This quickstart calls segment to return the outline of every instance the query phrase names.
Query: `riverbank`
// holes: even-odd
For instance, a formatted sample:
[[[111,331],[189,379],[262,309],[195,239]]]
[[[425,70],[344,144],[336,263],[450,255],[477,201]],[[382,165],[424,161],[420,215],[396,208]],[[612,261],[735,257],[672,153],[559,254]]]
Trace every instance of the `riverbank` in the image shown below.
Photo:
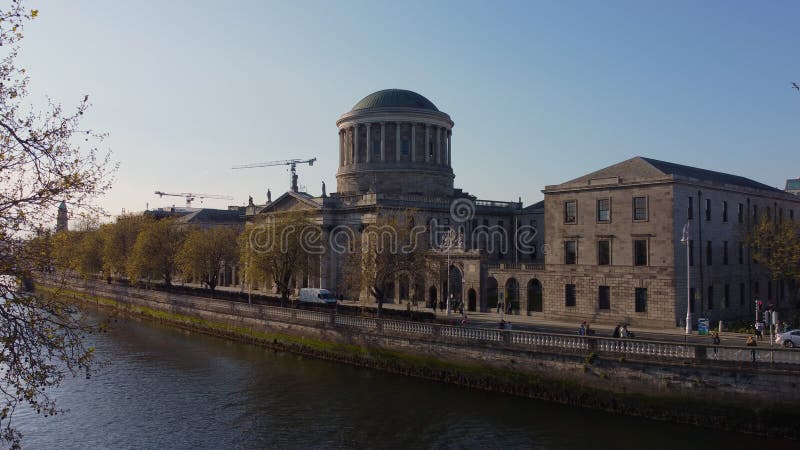
[[[515,349],[501,341],[491,344],[470,345],[440,336],[435,339],[420,339],[409,333],[375,331],[365,332],[332,326],[326,318],[298,320],[289,310],[283,320],[275,316],[281,309],[227,304],[215,300],[148,292],[91,285],[64,291],[64,296],[88,306],[111,309],[121,314],[157,321],[185,329],[322,359],[480,389],[557,402],[568,405],[728,430],[799,439],[794,427],[797,417],[788,406],[797,404],[796,393],[774,398],[769,395],[768,386],[786,384],[786,392],[797,391],[790,380],[796,379],[796,372],[758,367],[733,368],[718,365],[666,364],[655,358],[651,361],[608,357],[600,352],[577,348],[572,352]]]

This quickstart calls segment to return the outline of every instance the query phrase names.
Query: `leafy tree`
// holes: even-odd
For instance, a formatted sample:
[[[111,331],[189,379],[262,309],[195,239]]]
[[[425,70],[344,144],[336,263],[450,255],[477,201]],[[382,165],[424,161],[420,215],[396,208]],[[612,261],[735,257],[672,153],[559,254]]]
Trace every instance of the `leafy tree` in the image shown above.
[[[261,279],[271,281],[276,286],[281,298],[281,305],[285,306],[292,291],[292,281],[307,273],[319,251],[320,228],[304,212],[287,212],[273,215],[246,227],[240,238],[240,254],[248,280],[257,280]]]
[[[133,252],[133,249],[139,234],[153,219],[147,216],[141,215],[125,215],[119,217],[115,223],[102,226],[101,231],[104,235],[103,260],[104,272],[109,276],[125,276],[128,272],[128,261]]]
[[[178,265],[184,276],[191,276],[197,279],[208,288],[212,296],[214,291],[218,284],[219,270],[225,265],[232,265],[239,259],[237,242],[238,233],[234,228],[221,226],[203,229],[199,228],[189,231],[178,253]]]
[[[163,219],[146,223],[138,234],[127,262],[127,273],[132,283],[137,283],[140,279],[153,280],[163,280],[166,286],[171,286],[172,277],[177,268],[177,255],[183,240],[184,233],[179,227],[175,226],[174,221],[169,219]]]
[[[80,121],[89,106],[87,95],[75,107],[67,109],[53,103],[37,111],[27,99],[29,82],[25,70],[16,64],[24,24],[38,15],[38,11],[26,9],[20,0],[12,0],[0,6],[0,298],[4,299],[0,307],[0,438],[12,446],[18,445],[20,437],[12,422],[14,410],[26,404],[37,412],[49,415],[58,412],[54,401],[48,393],[50,388],[60,383],[66,375],[89,371],[92,366],[92,351],[84,347],[81,336],[92,328],[81,322],[73,307],[65,304],[59,296],[41,292],[23,292],[17,280],[30,279],[37,270],[49,266],[50,251],[30,252],[25,241],[55,223],[55,211],[63,199],[73,212],[95,210],[90,203],[109,188],[114,167],[109,163],[109,155],[101,153],[96,146],[104,136],[79,127]]]
[[[379,315],[385,299],[385,288],[387,284],[394,281],[397,274],[403,274],[410,280],[416,280],[434,269],[426,261],[427,248],[422,227],[414,227],[414,212],[410,210],[401,212],[384,212],[376,217],[375,222],[368,225],[362,232],[355,246],[355,251],[346,256],[344,270],[345,284],[353,290],[360,292],[366,291],[377,302]]]
[[[764,215],[760,220],[745,231],[744,241],[750,246],[753,259],[768,270],[774,280],[780,280],[789,286],[790,295],[793,301],[797,303],[798,285],[800,278],[800,222],[789,220],[772,221],[768,216]],[[800,304],[796,305],[800,309]]]

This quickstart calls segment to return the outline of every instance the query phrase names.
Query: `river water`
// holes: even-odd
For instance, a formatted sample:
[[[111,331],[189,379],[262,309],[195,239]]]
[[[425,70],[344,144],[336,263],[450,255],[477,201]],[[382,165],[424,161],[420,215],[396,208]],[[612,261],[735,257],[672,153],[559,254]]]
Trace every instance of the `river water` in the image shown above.
[[[301,357],[134,320],[120,319],[113,322],[111,331],[91,338],[105,364],[91,379],[71,378],[53,393],[66,412],[47,419],[27,411],[17,411],[14,422],[24,434],[23,446],[30,448],[384,448],[436,448],[643,449],[706,448],[792,448],[792,443],[632,418],[474,390]]]

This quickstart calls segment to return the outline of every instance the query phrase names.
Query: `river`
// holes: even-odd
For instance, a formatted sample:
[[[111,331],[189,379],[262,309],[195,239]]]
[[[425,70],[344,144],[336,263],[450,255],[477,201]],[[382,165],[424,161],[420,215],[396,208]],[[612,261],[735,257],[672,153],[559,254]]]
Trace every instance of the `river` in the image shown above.
[[[621,416],[463,388],[296,356],[135,320],[116,319],[110,332],[90,337],[105,365],[89,379],[71,378],[52,393],[67,412],[48,418],[21,409],[15,415],[15,423],[24,434],[23,447],[32,448],[403,448],[433,448],[642,449],[709,448],[792,448],[792,443]]]

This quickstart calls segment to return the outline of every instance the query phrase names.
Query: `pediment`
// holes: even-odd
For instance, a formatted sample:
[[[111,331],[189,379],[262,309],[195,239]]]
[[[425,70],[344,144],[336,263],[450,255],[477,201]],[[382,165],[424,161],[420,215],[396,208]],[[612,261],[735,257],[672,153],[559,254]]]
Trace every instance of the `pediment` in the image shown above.
[[[304,193],[290,192],[285,193],[279,197],[260,211],[261,214],[275,212],[298,211],[312,211],[320,209],[321,205],[314,200],[314,198]]]

